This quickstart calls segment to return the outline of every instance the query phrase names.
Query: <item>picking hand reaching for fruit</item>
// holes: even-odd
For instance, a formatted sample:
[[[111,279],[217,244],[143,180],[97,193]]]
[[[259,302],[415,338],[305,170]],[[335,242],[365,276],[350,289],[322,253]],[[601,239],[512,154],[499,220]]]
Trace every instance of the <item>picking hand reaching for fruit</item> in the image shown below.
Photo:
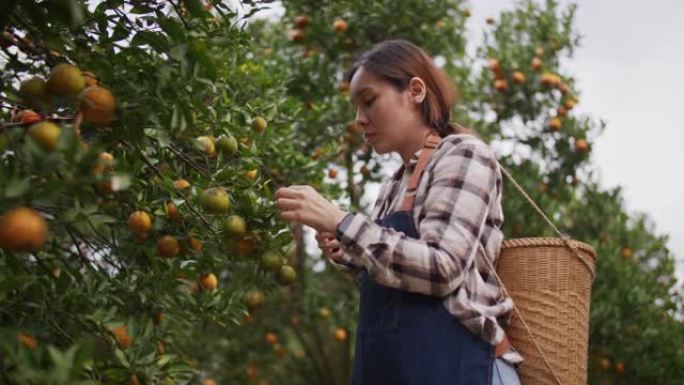
[[[289,221],[296,221],[311,227],[320,233],[325,232],[335,234],[337,226],[339,223],[348,213],[326,199],[322,196],[312,187],[308,185],[291,185],[291,186],[279,188],[275,193],[276,203],[281,211],[280,216],[283,219]]]
[[[323,251],[323,254],[329,258],[334,261],[339,261],[342,257],[344,253],[343,247],[339,241],[335,237],[332,233],[326,232],[318,232],[316,235],[316,239],[318,243],[319,248]]]

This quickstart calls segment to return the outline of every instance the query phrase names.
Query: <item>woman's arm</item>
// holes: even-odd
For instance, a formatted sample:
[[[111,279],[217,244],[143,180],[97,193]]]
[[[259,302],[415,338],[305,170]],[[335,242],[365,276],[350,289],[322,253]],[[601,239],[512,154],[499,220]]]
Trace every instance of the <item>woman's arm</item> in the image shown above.
[[[346,248],[353,263],[363,266],[374,280],[389,287],[436,296],[445,296],[454,291],[462,282],[464,269],[470,265],[477,254],[477,245],[482,234],[491,202],[497,198],[499,181],[501,177],[494,154],[487,144],[478,139],[456,139],[442,144],[449,147],[442,152],[433,169],[423,207],[422,220],[416,225],[421,239],[412,238],[391,228],[380,226],[362,214],[347,215],[336,228],[336,237]]]

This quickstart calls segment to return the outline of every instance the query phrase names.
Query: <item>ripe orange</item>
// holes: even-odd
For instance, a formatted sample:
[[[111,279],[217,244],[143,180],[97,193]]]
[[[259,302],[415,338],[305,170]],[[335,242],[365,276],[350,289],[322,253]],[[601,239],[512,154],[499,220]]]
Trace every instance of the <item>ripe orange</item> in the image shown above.
[[[214,141],[208,136],[200,136],[195,139],[194,145],[197,149],[202,152],[206,155],[210,157],[215,156],[216,152]]]
[[[265,340],[268,344],[273,345],[274,345],[278,343],[278,338],[276,334],[271,332],[267,333],[266,332],[265,339]]]
[[[29,109],[20,112],[14,117],[13,121],[18,122],[24,125],[32,124],[43,120],[42,116],[34,111]]]
[[[178,240],[174,237],[169,235],[165,235],[160,238],[157,243],[157,252],[163,257],[169,258],[174,256],[178,254],[180,248]]]
[[[280,345],[279,345],[275,347],[274,352],[279,358],[282,358],[286,356],[287,354],[287,349],[284,347]]]
[[[200,278],[198,283],[203,290],[213,290],[217,288],[218,286],[218,281],[216,276],[212,273],[204,273]]]
[[[114,334],[116,341],[118,347],[123,350],[128,348],[132,341],[131,337],[127,333],[126,325],[124,324],[117,327],[109,330]]]
[[[610,359],[603,357],[600,361],[600,365],[602,369],[606,370],[610,369],[611,365]]]
[[[633,253],[632,249],[628,247],[624,247],[621,253],[622,257],[627,258],[631,257]]]
[[[258,170],[257,169],[253,169],[245,172],[244,174],[247,179],[254,181],[257,177]]]
[[[89,71],[84,71],[82,73],[85,79],[86,87],[86,88],[89,87],[93,86],[98,85],[98,80],[95,74]]]
[[[495,58],[491,58],[489,61],[489,67],[493,72],[497,72],[500,71],[500,64],[499,60]]]
[[[444,28],[446,25],[445,21],[440,19],[435,22],[435,27],[439,29]]]
[[[508,90],[509,86],[507,81],[503,79],[496,79],[494,85],[495,85],[495,89],[500,92],[504,92]]]
[[[328,172],[328,176],[332,179],[334,179],[336,178],[338,173],[336,169],[330,169]]]
[[[25,207],[20,207],[7,212],[0,217],[0,248],[9,251],[34,251],[44,246],[48,236],[48,225],[41,215],[33,209]]]
[[[251,124],[252,129],[258,132],[262,132],[266,129],[267,125],[267,121],[262,117],[258,117],[254,118]]]
[[[42,149],[48,152],[52,152],[56,150],[59,137],[60,137],[61,131],[60,127],[55,123],[48,121],[41,121],[30,126],[28,130],[28,135],[39,144]]]
[[[553,118],[549,120],[548,127],[552,130],[557,131],[561,129],[562,125],[562,123],[560,119],[556,117]]]
[[[297,28],[305,28],[309,25],[310,19],[310,17],[306,15],[300,15],[296,17],[295,16],[294,23]]]
[[[363,164],[360,170],[362,174],[366,177],[370,177],[371,173],[371,171],[369,167],[365,164]]]
[[[492,25],[495,23],[495,22],[494,18],[491,17],[487,17],[485,20],[487,24]]]
[[[624,364],[621,362],[617,362],[614,367],[615,372],[618,374],[623,374],[625,370]]]
[[[534,57],[531,62],[532,69],[535,71],[539,71],[542,67],[543,63],[541,59],[537,57]]]
[[[568,110],[563,106],[559,106],[558,110],[557,111],[558,116],[565,117],[567,116],[568,112]]]
[[[148,231],[151,227],[152,223],[152,219],[148,213],[142,210],[138,210],[129,215],[128,222],[128,226],[131,231],[135,234],[139,235]]]
[[[258,369],[256,365],[254,364],[250,364],[248,367],[246,372],[247,374],[248,379],[252,380],[256,378],[258,375]]]
[[[85,87],[85,79],[80,69],[73,65],[66,63],[61,63],[54,67],[46,83],[46,88],[51,94],[65,98],[75,98]]]
[[[27,348],[33,350],[37,348],[38,344],[38,342],[36,338],[31,335],[27,333],[22,332],[18,332],[17,337],[18,341]]]
[[[211,378],[203,380],[202,385],[217,385],[217,382],[213,379],[209,379]]]
[[[518,84],[519,85],[524,83],[526,79],[526,78],[523,72],[519,71],[514,71],[512,75],[512,76],[514,83]]]
[[[175,188],[180,190],[188,188],[191,186],[190,182],[189,182],[185,179],[180,178],[173,182],[174,189]]]
[[[571,110],[576,106],[577,102],[575,99],[569,99],[565,101],[564,106],[567,110]]]
[[[559,76],[555,74],[548,72],[547,72],[543,74],[542,75],[540,79],[541,84],[545,86],[556,86],[560,84],[561,80]]]
[[[577,152],[582,152],[587,151],[589,146],[588,142],[584,139],[577,139],[575,142],[575,148]]]
[[[178,211],[178,209],[175,203],[171,201],[165,204],[166,212],[167,212],[167,216],[170,220],[174,222],[178,222],[181,220],[181,216]]]
[[[184,246],[183,251],[186,252],[190,252],[196,254],[201,252],[203,246],[202,241],[196,238],[192,235],[189,235],[187,241],[189,248]]]
[[[343,328],[338,328],[334,331],[333,335],[336,340],[340,342],[343,342],[347,340],[347,333],[345,329]]]
[[[344,32],[348,29],[348,25],[346,21],[340,18],[337,18],[333,23],[333,29],[338,32]]]
[[[244,237],[237,241],[237,252],[239,256],[244,257],[250,255],[254,249],[255,245],[255,240],[250,237]]]
[[[469,9],[464,9],[463,11],[463,15],[466,17],[470,17],[472,15],[472,11]]]
[[[82,114],[84,121],[96,124],[103,125],[109,124],[113,120],[116,103],[114,97],[108,89],[95,85],[87,88],[79,95],[79,108]]]

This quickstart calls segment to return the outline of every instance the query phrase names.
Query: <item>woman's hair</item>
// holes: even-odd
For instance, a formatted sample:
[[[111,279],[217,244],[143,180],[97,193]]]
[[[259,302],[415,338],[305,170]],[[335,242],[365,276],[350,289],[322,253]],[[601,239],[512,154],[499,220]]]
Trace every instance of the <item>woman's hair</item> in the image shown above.
[[[471,130],[450,121],[451,109],[458,96],[457,90],[453,83],[446,73],[435,65],[431,57],[423,50],[409,41],[402,39],[391,39],[377,44],[370,50],[361,55],[353,64],[347,76],[347,81],[350,82],[359,68],[363,67],[388,82],[400,92],[406,90],[412,77],[420,77],[426,85],[426,97],[422,103],[422,108],[421,112],[427,125],[435,129],[441,137],[455,133],[476,134]]]

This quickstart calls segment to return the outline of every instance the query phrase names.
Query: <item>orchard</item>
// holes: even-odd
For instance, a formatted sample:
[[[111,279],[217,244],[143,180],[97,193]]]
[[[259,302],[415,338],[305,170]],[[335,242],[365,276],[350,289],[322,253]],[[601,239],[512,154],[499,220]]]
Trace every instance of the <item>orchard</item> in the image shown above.
[[[499,160],[564,233],[592,245],[599,255],[591,302],[589,382],[593,384],[678,384],[684,376],[682,288],[674,276],[674,257],[647,216],[626,212],[620,189],[604,190],[593,175],[592,144],[607,126],[577,112],[582,93],[560,63],[579,47],[574,5],[560,6],[554,1],[523,1],[500,15],[477,15],[465,1],[284,1],[282,17],[257,18],[257,10],[275,6],[272,1],[221,1],[70,0],[64,1],[10,1],[0,19],[0,382],[10,384],[349,384],[358,302],[356,278],[337,269],[318,253],[304,227],[280,219],[273,197],[277,187],[305,183],[354,212],[371,212],[365,192],[388,176],[387,158],[374,154],[355,123],[344,75],[355,58],[375,43],[397,37],[408,39],[435,56],[457,85],[460,97],[453,120],[473,129],[489,143],[507,143],[527,155],[505,154]],[[504,201],[506,238],[556,235],[506,179]],[[486,20],[483,42],[473,54],[466,51],[466,27],[472,17]]]

